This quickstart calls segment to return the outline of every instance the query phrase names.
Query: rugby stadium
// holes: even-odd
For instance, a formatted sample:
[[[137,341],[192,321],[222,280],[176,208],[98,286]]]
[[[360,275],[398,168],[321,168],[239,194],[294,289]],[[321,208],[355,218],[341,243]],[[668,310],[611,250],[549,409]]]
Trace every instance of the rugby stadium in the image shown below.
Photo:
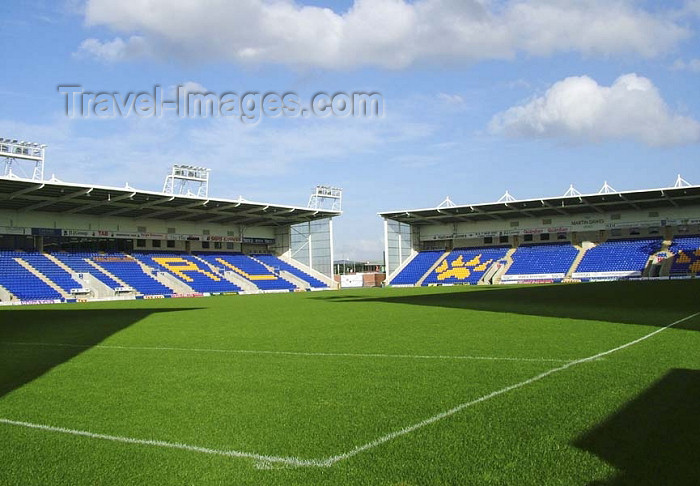
[[[448,200],[434,208],[384,212],[386,281],[383,288],[339,289],[333,278],[333,219],[341,217],[339,188],[318,186],[305,207],[209,197],[205,167],[173,166],[162,191],[68,183],[43,177],[43,146],[2,139],[5,158],[42,164],[32,177],[17,177],[8,161],[0,191],[0,484],[697,484],[700,386],[700,283],[700,189],[679,178],[672,188],[616,192],[606,183],[599,193],[583,195],[571,187],[565,196],[518,200],[508,195],[495,203],[457,205]]]

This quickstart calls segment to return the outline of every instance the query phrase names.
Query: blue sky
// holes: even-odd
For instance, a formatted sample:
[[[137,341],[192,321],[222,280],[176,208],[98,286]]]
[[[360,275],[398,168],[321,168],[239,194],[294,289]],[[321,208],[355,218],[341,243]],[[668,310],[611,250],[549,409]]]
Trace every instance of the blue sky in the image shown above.
[[[254,0],[194,2],[155,0],[149,2],[94,0],[46,1],[15,2],[5,6],[0,29],[4,66],[0,82],[0,136],[48,143],[46,171],[62,180],[159,190],[171,163],[187,163],[212,167],[211,196],[305,205],[315,184],[331,184],[344,188],[344,215],[335,223],[337,258],[381,258],[382,226],[378,211],[435,206],[447,196],[459,204],[496,201],[506,189],[519,198],[561,195],[572,182],[581,192],[596,192],[606,179],[618,191],[671,185],[679,172],[692,183],[700,183],[700,1],[663,2],[582,0],[418,0],[272,1]],[[188,84],[214,92],[297,92],[304,100],[316,92],[376,91],[384,96],[385,112],[381,119],[325,118],[262,118],[255,126],[223,118],[66,118],[57,84],[80,84],[87,90],[125,93]]]

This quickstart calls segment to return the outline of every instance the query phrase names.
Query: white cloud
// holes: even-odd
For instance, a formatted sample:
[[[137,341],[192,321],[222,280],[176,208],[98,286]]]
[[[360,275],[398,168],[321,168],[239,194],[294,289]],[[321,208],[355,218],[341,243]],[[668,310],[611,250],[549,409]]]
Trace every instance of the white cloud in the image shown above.
[[[205,165],[219,164],[221,168],[230,174],[253,176],[261,174],[277,175],[303,169],[311,163],[323,162],[338,165],[337,170],[356,170],[357,158],[375,154],[391,146],[402,146],[405,142],[429,138],[435,128],[427,124],[394,118],[391,122],[385,119],[372,121],[343,119],[299,120],[279,124],[267,119],[256,125],[246,125],[236,120],[223,120],[193,129],[186,136],[196,144],[196,154]]]
[[[631,139],[653,146],[668,146],[700,142],[700,123],[692,118],[673,113],[650,80],[635,74],[627,74],[620,77],[610,86],[602,86],[588,76],[570,77],[556,83],[542,96],[535,98],[524,104],[516,106],[496,115],[490,122],[491,132],[521,137],[563,138],[574,141],[599,141],[611,139]]]
[[[681,59],[676,60],[673,64],[672,67],[673,70],[688,71],[696,73],[700,73],[700,59],[696,58],[688,61],[685,61]]]
[[[75,55],[80,58],[93,58],[103,62],[111,62],[122,61],[147,55],[148,49],[147,44],[144,38],[139,36],[132,36],[125,41],[121,37],[117,37],[110,41],[103,41],[93,38],[86,39],[80,45]]]
[[[342,118],[261,120],[257,125],[247,125],[236,119],[221,119],[183,120],[176,117],[83,120],[60,118],[50,124],[30,124],[0,119],[0,134],[48,144],[46,170],[47,175],[54,173],[63,181],[122,186],[127,182],[140,189],[158,189],[172,163],[188,163],[210,167],[220,182],[234,177],[259,180],[261,174],[271,177],[299,174],[318,162],[337,166],[328,172],[339,174],[359,169],[365,159],[393,148],[401,148],[412,141],[429,139],[435,132],[436,126],[395,114],[390,118],[370,120]],[[205,90],[199,83],[189,82],[184,86]],[[252,199],[260,196],[245,194]],[[97,129],[97,135],[87,135]]]
[[[572,51],[590,55],[627,55],[656,56],[674,47],[690,33],[671,12],[651,14],[628,0],[543,0],[535,2],[520,0],[491,1],[487,0],[356,0],[346,12],[338,13],[328,8],[301,5],[292,0],[212,0],[205,2],[173,2],[169,0],[152,0],[145,6],[142,0],[88,0],[85,11],[86,23],[91,26],[104,26],[131,36],[127,42],[118,37],[109,43],[88,38],[78,51],[105,60],[120,60],[147,55],[202,60],[209,59],[259,63],[264,62],[342,69],[365,66],[400,68],[422,62],[449,61],[476,61],[484,59],[509,59],[520,53],[542,56]]]
[[[170,85],[167,89],[167,93],[170,98],[174,98],[179,95],[186,96],[188,94],[192,94],[207,93],[210,91],[200,83],[193,81],[186,81],[176,85]]]
[[[461,95],[457,94],[442,93],[438,93],[437,97],[439,101],[451,106],[455,107],[459,107],[465,105],[465,100]]]

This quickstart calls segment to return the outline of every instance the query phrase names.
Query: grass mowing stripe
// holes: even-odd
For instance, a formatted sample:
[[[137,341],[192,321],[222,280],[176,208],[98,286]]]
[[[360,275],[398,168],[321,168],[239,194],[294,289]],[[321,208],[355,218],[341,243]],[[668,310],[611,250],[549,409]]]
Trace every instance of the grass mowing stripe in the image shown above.
[[[539,381],[547,377],[578,365],[596,360],[642,342],[669,328],[700,315],[698,312],[673,322],[639,338],[603,352],[584,358],[568,362],[561,366],[546,371],[526,380],[506,387],[465,403],[456,406],[422,421],[385,435],[363,445],[356,447],[345,453],[321,459],[302,459],[295,457],[281,457],[230,450],[213,449],[197,446],[146,439],[141,439],[101,434],[65,428],[0,418],[0,423],[29,428],[125,443],[145,445],[185,450],[195,452],[224,456],[245,458],[256,460],[259,467],[265,467],[272,464],[281,464],[294,467],[330,467],[339,462],[379,446],[396,438],[403,436],[455,414],[465,409],[488,400]]]
[[[65,347],[85,349],[92,348],[131,350],[164,351],[203,352],[217,353],[279,355],[312,357],[316,356],[323,357],[343,357],[376,358],[417,359],[470,360],[507,361],[557,362],[569,362],[569,359],[509,357],[475,356],[427,355],[387,354],[377,353],[349,353],[315,352],[280,351],[266,350],[235,350],[200,348],[160,347],[138,346],[98,345],[87,345],[64,343],[18,342],[6,342],[0,341],[0,344],[10,345],[29,346]]]

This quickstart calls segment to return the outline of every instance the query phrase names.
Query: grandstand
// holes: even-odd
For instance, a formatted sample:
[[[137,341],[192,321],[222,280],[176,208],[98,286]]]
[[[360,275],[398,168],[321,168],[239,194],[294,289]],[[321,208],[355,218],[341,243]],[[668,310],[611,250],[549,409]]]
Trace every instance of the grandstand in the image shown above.
[[[679,176],[674,187],[622,192],[617,192],[606,183],[599,193],[583,195],[571,187],[563,197],[518,200],[507,194],[496,203],[456,205],[448,199],[436,208],[380,212],[385,224],[385,260],[387,272],[386,284],[395,286],[466,285],[573,282],[651,278],[694,278],[700,271],[700,205],[700,186],[692,186]]]
[[[237,293],[286,292],[338,288],[332,277],[333,246],[332,237],[332,219],[340,214],[340,189],[318,186],[308,208],[253,202],[240,198],[233,200],[208,197],[209,169],[189,166],[174,166],[161,193],[130,188],[66,183],[55,178],[43,180],[43,156],[31,160],[37,167],[32,178],[19,177],[10,171],[0,179],[0,304],[55,302],[82,300],[131,299]],[[333,207],[324,207],[323,201],[330,197]]]

